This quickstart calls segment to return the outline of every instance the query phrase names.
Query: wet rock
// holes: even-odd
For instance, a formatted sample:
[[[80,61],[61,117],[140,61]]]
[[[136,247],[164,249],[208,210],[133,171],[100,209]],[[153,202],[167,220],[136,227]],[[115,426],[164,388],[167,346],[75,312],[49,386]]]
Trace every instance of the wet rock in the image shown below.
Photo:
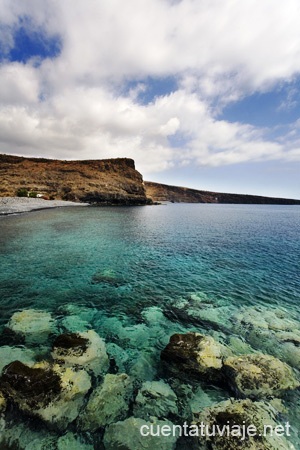
[[[104,436],[104,444],[106,450],[114,450],[118,449],[127,450],[139,450],[143,449],[147,450],[171,450],[175,449],[177,438],[177,436],[143,436],[141,433],[141,427],[149,427],[153,424],[154,430],[157,425],[161,427],[165,425],[169,427],[174,425],[168,421],[162,421],[152,418],[152,422],[146,422],[145,420],[138,418],[130,417],[124,421],[111,424],[106,430]],[[147,432],[148,428],[144,428],[143,431]]]
[[[35,362],[35,353],[31,350],[27,349],[24,347],[17,347],[3,346],[1,347],[0,348],[0,373],[2,372],[3,368],[12,362],[16,360],[21,361],[21,362],[30,366],[34,364]]]
[[[68,367],[77,366],[81,367],[95,374],[96,376],[107,371],[109,366],[109,361],[104,341],[100,337],[95,331],[89,329],[89,331],[78,333],[66,333],[58,336],[54,342],[53,347],[52,356],[54,360]]]
[[[148,420],[152,416],[154,416],[161,419],[166,418],[171,414],[178,415],[177,396],[168,384],[161,380],[162,381],[155,381],[143,383],[137,395],[133,409],[134,416]]]
[[[174,334],[170,339],[169,343],[161,354],[161,359],[166,363],[168,367],[173,373],[182,378],[186,378],[192,376],[200,379],[217,381],[222,378],[221,370],[223,363],[223,359],[232,354],[228,348],[214,340],[212,337],[203,335],[198,333],[187,333],[185,334]]]
[[[114,343],[107,343],[106,346],[107,352],[109,356],[109,358],[114,360],[116,365],[117,371],[120,373],[125,372],[125,366],[128,361],[129,357],[126,351],[116,344]]]
[[[229,357],[224,362],[224,371],[227,377],[228,382],[236,394],[241,397],[248,397],[254,399],[259,399],[267,397],[280,397],[285,391],[294,389],[300,385],[294,377],[292,370],[289,366],[273,356],[258,353],[256,354],[243,355],[238,357]]]
[[[91,395],[86,407],[79,420],[79,425],[82,430],[92,432],[100,428],[117,421],[125,419],[128,413],[129,407],[129,400],[132,395],[133,388],[131,380],[129,376],[125,374],[116,375],[112,374],[107,374],[104,379],[103,383],[95,389]]]
[[[36,364],[31,368],[18,361],[15,361],[7,366],[4,370],[1,379],[1,384],[3,392],[23,411],[31,415],[37,416],[50,424],[56,425],[59,429],[63,429],[77,417],[85,395],[91,387],[90,376],[83,370],[76,370],[72,368],[67,368],[56,365],[51,366],[44,362]]]
[[[45,311],[41,311],[32,309],[28,309],[14,313],[9,322],[7,326],[11,331],[23,338],[27,344],[38,344],[45,343],[48,339],[50,334],[56,332],[56,327],[55,322],[51,316],[51,314]]]
[[[236,450],[240,449],[247,450],[295,450],[294,446],[284,437],[271,432],[271,426],[274,430],[278,424],[275,420],[275,415],[273,410],[263,402],[253,402],[249,399],[244,400],[228,400],[211,407],[207,408],[195,415],[193,426],[199,427],[204,433],[199,433],[199,437],[195,437],[199,450]],[[251,431],[243,440],[243,431],[251,427],[255,427],[255,435],[251,436]],[[266,433],[264,433],[265,424],[269,426]],[[222,435],[218,430],[225,430]],[[226,430],[226,426],[229,427],[229,434]],[[206,425],[201,429],[201,424]]]

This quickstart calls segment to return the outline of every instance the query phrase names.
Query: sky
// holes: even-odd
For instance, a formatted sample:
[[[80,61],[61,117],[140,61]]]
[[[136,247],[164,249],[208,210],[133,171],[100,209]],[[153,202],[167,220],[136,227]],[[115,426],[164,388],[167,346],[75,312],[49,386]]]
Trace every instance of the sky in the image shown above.
[[[300,197],[300,0],[119,0],[0,0],[0,153],[60,159],[97,159],[121,157],[133,158],[144,179],[169,184],[208,190],[294,198]]]

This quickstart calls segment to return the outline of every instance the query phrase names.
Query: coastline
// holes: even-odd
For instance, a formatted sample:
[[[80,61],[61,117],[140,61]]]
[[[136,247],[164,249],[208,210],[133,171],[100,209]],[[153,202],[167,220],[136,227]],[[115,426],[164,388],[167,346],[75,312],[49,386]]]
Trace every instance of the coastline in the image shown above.
[[[36,210],[69,206],[71,207],[82,206],[89,206],[89,203],[81,203],[69,201],[59,200],[46,200],[39,198],[17,197],[0,197],[0,216],[30,212]]]

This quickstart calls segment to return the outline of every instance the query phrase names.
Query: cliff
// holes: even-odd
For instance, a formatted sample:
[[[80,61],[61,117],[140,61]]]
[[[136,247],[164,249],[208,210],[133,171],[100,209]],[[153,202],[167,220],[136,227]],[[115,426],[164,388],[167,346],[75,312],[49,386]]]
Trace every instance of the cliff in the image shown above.
[[[133,159],[123,158],[100,160],[65,161],[39,158],[27,158],[1,154],[0,159],[0,196],[15,196],[18,190],[25,188],[30,192],[34,191],[47,198],[87,202],[98,204],[113,205],[123,204],[128,205],[135,205],[146,204],[147,200],[142,175],[136,170]]]
[[[252,195],[221,193],[191,189],[183,187],[171,186],[153,182],[144,182],[147,197],[151,198],[155,202],[162,202],[162,201],[190,203],[216,203],[239,204],[265,204],[300,205],[300,200],[268,197]]]

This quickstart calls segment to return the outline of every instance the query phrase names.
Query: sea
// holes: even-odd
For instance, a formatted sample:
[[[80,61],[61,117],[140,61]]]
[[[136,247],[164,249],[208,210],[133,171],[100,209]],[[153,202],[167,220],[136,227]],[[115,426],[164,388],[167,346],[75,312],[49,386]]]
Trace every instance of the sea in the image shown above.
[[[299,376],[300,360],[300,206],[193,204],[168,204],[134,207],[66,207],[0,217],[0,346],[17,345],[7,341],[6,326],[14,312],[26,309],[49,311],[57,322],[59,332],[93,329],[104,339],[119,371],[124,371],[139,380],[168,379],[161,368],[160,353],[167,344],[172,334],[193,331],[209,335],[231,348],[236,355],[259,351],[275,356],[289,364]],[[229,398],[231,394],[226,389],[203,384],[196,387],[191,383],[192,393],[191,407],[195,412]],[[283,400],[282,422],[290,421],[292,431],[290,441],[300,449],[300,390],[287,393]]]

